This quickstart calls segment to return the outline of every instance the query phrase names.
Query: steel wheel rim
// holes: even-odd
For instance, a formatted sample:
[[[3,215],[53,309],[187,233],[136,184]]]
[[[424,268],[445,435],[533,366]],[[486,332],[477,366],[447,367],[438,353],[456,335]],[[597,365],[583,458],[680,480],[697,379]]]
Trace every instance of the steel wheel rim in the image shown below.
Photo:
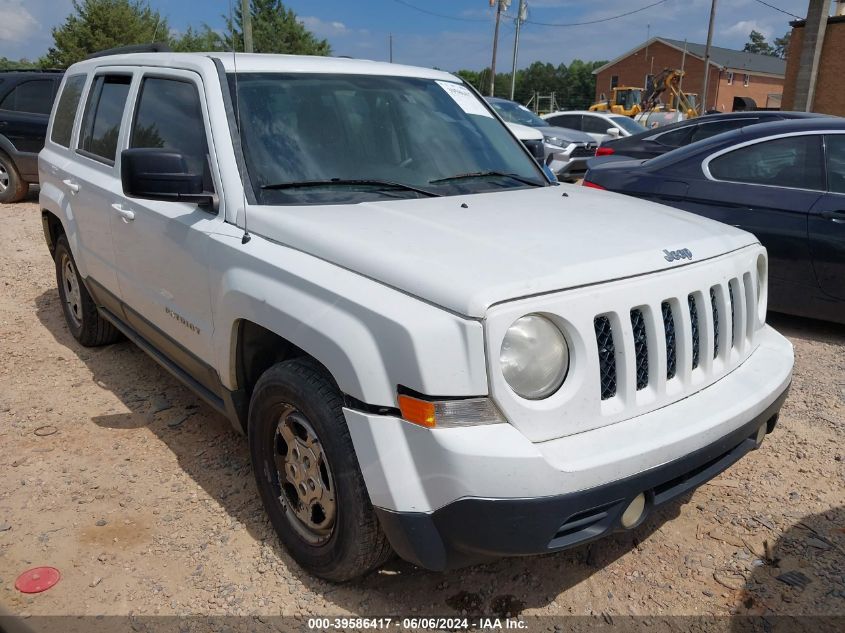
[[[293,406],[286,405],[276,424],[273,441],[273,456],[275,464],[274,484],[276,495],[290,523],[303,539],[313,545],[321,545],[330,539],[335,528],[337,514],[336,491],[332,473],[323,448],[315,431],[304,415]]]
[[[8,188],[10,183],[10,179],[9,174],[4,165],[0,162],[0,193],[4,193]]]
[[[76,328],[81,327],[82,321],[82,299],[79,284],[74,265],[70,257],[65,252],[62,256],[61,266],[63,293],[68,315]]]

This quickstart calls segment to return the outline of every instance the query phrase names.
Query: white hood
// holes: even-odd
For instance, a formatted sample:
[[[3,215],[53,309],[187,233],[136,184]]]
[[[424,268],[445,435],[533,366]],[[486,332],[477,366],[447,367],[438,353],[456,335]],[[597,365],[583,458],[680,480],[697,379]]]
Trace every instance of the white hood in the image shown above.
[[[623,195],[570,185],[479,194],[326,206],[250,206],[249,215],[250,231],[336,264],[463,315],[481,318],[490,305],[531,295],[604,282],[698,262],[758,242],[751,234],[695,215]],[[688,249],[693,257],[668,261],[664,252]]]

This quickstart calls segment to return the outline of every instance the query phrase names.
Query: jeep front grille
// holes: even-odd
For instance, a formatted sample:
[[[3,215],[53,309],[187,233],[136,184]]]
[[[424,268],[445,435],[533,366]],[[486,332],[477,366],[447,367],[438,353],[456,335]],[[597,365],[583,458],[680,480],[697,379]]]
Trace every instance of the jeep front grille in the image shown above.
[[[700,336],[698,316],[697,305],[696,300],[693,294],[688,295],[688,302],[690,314],[692,339],[692,368],[694,369],[699,366],[700,356]]]
[[[714,358],[718,357],[720,336],[720,330],[719,311],[717,307],[716,294],[715,287],[711,287],[709,292],[710,298],[713,321],[714,339],[714,347],[713,356]]]
[[[599,372],[602,400],[608,399],[616,395],[616,361],[612,327],[607,316],[598,316],[594,321],[599,361]]]
[[[689,293],[684,299],[668,298],[661,302],[659,312],[645,305],[630,309],[627,319],[615,318],[610,312],[594,317],[594,323],[598,355],[598,368],[601,399],[606,401],[624,391],[623,384],[633,384],[635,393],[657,384],[657,371],[663,367],[653,367],[648,354],[661,354],[665,360],[665,381],[671,381],[697,370],[709,373],[721,357],[724,363],[745,335],[750,337],[753,329],[747,321],[754,318],[754,289],[747,293],[745,287],[752,283],[748,274],[743,278],[735,278],[724,284],[718,284],[702,291]],[[745,298],[748,305],[736,306],[734,296]],[[626,363],[624,356],[628,349],[632,354],[633,362]],[[649,340],[656,332],[662,341]],[[625,340],[630,341],[627,346],[621,345]]]
[[[671,305],[668,301],[663,301],[661,305],[663,320],[666,344],[667,372],[666,370],[667,381],[675,377],[677,369],[676,361],[677,361],[675,326]]]
[[[570,158],[583,158],[581,157],[591,158],[595,156],[596,146],[595,144],[587,144],[589,145],[577,146],[571,151]]]
[[[636,360],[636,386],[637,390],[641,390],[648,386],[649,379],[648,364],[648,348],[645,323],[642,311],[639,309],[633,309],[630,313],[630,318],[633,332]]]

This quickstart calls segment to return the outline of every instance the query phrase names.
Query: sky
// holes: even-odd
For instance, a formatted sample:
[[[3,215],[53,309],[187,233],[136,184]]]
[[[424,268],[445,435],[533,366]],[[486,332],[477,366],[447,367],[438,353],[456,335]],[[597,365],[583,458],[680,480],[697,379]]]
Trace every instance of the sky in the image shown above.
[[[485,0],[291,0],[285,2],[314,33],[330,41],[334,54],[379,60],[388,59],[388,37],[393,34],[394,62],[453,70],[483,68],[490,65],[494,19],[494,11]],[[576,58],[584,60],[611,60],[645,41],[648,35],[705,43],[711,0],[668,0],[632,15],[596,24],[565,27],[524,24],[520,35],[519,68],[536,61],[567,64]],[[52,41],[50,28],[63,22],[72,9],[72,0],[0,0],[0,56],[34,59],[45,53]],[[792,17],[767,6],[759,0],[722,0],[717,6],[713,45],[741,49],[752,29],[763,33],[771,40],[787,32]],[[528,0],[530,21],[560,24],[596,20],[622,14],[651,4],[657,0],[602,0],[598,2],[579,2],[571,0]],[[167,17],[171,29],[178,31],[205,23],[219,30],[232,0],[149,0],[149,4]],[[518,0],[514,0],[501,25],[497,71],[507,71],[511,68],[514,34],[514,19]],[[809,0],[765,0],[770,4],[797,16],[805,16]],[[407,5],[446,16],[428,15]]]

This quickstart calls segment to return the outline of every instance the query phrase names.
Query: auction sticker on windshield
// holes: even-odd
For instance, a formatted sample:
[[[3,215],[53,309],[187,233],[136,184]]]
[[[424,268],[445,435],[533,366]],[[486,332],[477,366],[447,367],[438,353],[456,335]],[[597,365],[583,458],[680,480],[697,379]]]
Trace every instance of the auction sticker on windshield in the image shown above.
[[[436,83],[444,89],[461,108],[465,112],[469,114],[486,116],[492,118],[492,114],[486,108],[483,103],[464,86],[459,84],[443,81],[436,81]]]

